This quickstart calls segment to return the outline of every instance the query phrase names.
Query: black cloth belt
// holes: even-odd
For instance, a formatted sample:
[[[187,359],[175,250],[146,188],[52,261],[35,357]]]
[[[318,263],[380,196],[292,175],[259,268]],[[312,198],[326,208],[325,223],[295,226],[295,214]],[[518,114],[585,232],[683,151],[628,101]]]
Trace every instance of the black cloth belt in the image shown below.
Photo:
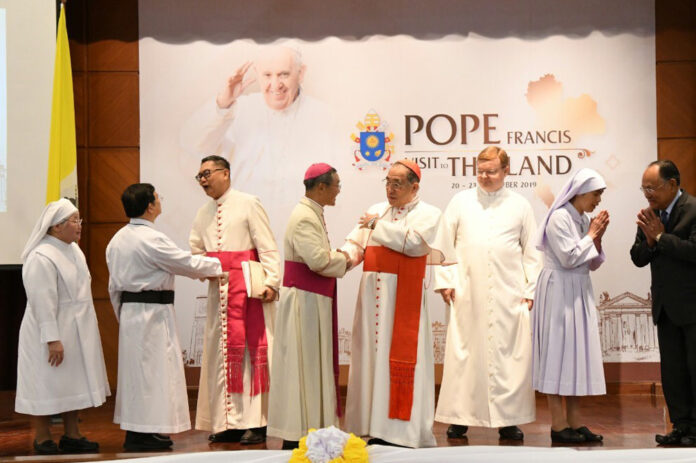
[[[133,292],[123,291],[121,294],[121,303],[141,303],[164,304],[173,304],[175,292],[172,290],[163,290],[161,291],[151,291]]]

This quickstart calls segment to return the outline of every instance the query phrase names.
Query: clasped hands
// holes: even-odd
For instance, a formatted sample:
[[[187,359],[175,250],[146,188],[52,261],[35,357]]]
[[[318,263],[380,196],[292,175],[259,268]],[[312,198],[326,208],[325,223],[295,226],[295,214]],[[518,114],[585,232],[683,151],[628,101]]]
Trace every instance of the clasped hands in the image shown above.
[[[662,234],[665,230],[664,225],[660,219],[651,208],[647,208],[640,211],[637,216],[637,225],[643,232],[646,237],[646,239],[648,246],[652,247],[656,244],[658,235]]]
[[[591,219],[588,231],[588,235],[592,238],[598,251],[601,251],[601,241],[604,234],[610,221],[609,218],[609,214],[606,210],[602,210],[597,216]]]

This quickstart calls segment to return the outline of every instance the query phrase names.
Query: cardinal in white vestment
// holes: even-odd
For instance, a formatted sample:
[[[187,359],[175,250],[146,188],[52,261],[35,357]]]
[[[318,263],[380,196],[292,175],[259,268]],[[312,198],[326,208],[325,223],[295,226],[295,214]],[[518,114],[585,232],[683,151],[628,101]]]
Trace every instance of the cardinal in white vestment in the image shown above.
[[[265,442],[275,303],[278,294],[280,257],[270,226],[268,217],[258,198],[230,187],[230,162],[219,156],[214,155],[203,158],[197,178],[204,192],[213,199],[199,209],[193,224],[189,240],[192,252],[218,258],[227,277],[210,282],[199,392],[195,428],[212,431],[209,439],[213,442],[240,442],[245,445]],[[264,269],[263,298],[248,297],[241,266],[244,261],[259,261]]]
[[[215,154],[227,158],[231,164],[230,175],[232,188],[258,196],[267,207],[273,220],[280,215],[284,221],[303,191],[297,179],[302,178],[305,164],[299,160],[323,159],[335,166],[334,158],[339,159],[332,147],[336,138],[334,120],[328,106],[307,94],[301,87],[307,68],[298,50],[283,45],[267,45],[259,48],[255,61],[242,64],[225,82],[218,94],[193,114],[182,126],[180,142],[185,151],[197,157]],[[260,93],[245,94],[245,91],[253,82],[258,82]],[[276,236],[279,242],[283,236]]]
[[[178,248],[170,238],[154,228],[154,222],[162,210],[161,197],[151,184],[133,184],[126,188],[121,198],[126,215],[131,218],[130,223],[118,231],[107,246],[106,259],[109,270],[109,293],[119,324],[118,384],[114,416],[114,422],[127,431],[124,446],[125,450],[138,451],[165,449],[172,446],[172,439],[159,433],[178,433],[191,429],[187,392],[181,348],[178,338],[174,309],[174,275],[198,278],[222,276],[222,269],[218,259],[194,255]]]
[[[328,164],[318,163],[310,166],[306,171],[304,181],[306,193],[292,212],[286,231],[284,245],[285,269],[274,333],[274,345],[269,406],[268,434],[284,439],[283,450],[296,448],[300,439],[312,428],[339,426],[340,402],[338,383],[338,345],[336,279],[345,275],[349,261],[345,251],[331,249],[324,219],[324,206],[333,206],[340,191],[340,179],[335,169]]]
[[[503,186],[510,166],[507,152],[493,145],[483,150],[477,158],[478,187],[460,192],[453,197],[443,215],[443,224],[453,239],[457,254],[457,265],[439,268],[436,272],[436,289],[451,308],[448,327],[442,383],[435,418],[439,422],[452,423],[447,432],[449,438],[463,438],[469,426],[499,427],[500,439],[522,440],[524,435],[517,425],[535,421],[535,401],[531,375],[532,352],[530,314],[537,277],[541,269],[541,255],[535,248],[536,223],[531,205],[525,198]]]
[[[22,277],[27,296],[27,304],[19,332],[17,379],[15,412],[32,415],[35,432],[34,450],[39,454],[87,452],[98,452],[99,444],[88,440],[78,430],[78,410],[100,406],[110,394],[99,331],[91,293],[91,278],[84,255],[77,244],[81,233],[81,220],[77,209],[68,199],[61,199],[47,205],[35,226],[22,254]],[[65,431],[58,445],[52,440],[50,429],[50,415],[62,413]]]
[[[357,226],[349,235],[343,249],[349,253],[352,267],[363,261],[363,271],[354,318],[345,425],[347,430],[356,434],[372,436],[370,444],[393,444],[411,447],[431,447],[437,445],[432,430],[434,411],[434,366],[431,322],[423,291],[427,263],[439,264],[455,262],[452,240],[441,234],[447,230],[440,227],[441,211],[419,199],[420,168],[412,161],[403,159],[392,166],[386,178],[387,201],[370,207]]]

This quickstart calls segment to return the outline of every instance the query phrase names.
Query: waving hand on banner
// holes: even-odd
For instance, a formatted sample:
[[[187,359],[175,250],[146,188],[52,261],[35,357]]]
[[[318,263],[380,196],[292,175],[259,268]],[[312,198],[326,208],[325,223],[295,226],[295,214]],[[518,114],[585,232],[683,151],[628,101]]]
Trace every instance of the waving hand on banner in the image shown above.
[[[236,71],[233,75],[228,78],[225,86],[217,96],[216,101],[218,107],[224,109],[229,108],[244,91],[250,85],[257,79],[253,78],[244,80],[245,75],[253,62],[247,61],[240,67]]]

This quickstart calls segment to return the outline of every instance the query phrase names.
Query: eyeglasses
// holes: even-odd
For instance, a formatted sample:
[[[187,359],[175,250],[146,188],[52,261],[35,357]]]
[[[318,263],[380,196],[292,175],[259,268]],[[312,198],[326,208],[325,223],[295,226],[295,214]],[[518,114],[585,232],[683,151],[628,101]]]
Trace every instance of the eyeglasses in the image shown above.
[[[497,174],[501,169],[493,169],[491,170],[480,170],[478,171],[478,175],[483,176],[484,174],[489,177]]]
[[[649,187],[640,186],[640,190],[645,194],[649,194],[650,195],[654,194],[657,190],[663,187],[667,184],[667,182],[663,182],[662,184],[656,187],[647,186]]]
[[[383,184],[384,182],[386,188],[389,189],[399,190],[405,187],[405,184],[398,180],[391,180],[387,178],[383,178]]]
[[[200,172],[194,177],[196,181],[200,182],[203,178],[207,180],[214,172],[224,170],[228,170],[224,168],[217,168],[215,169],[207,169],[201,172]]]
[[[67,221],[77,225],[81,225],[83,223],[83,219],[79,219],[75,220],[69,220]]]

